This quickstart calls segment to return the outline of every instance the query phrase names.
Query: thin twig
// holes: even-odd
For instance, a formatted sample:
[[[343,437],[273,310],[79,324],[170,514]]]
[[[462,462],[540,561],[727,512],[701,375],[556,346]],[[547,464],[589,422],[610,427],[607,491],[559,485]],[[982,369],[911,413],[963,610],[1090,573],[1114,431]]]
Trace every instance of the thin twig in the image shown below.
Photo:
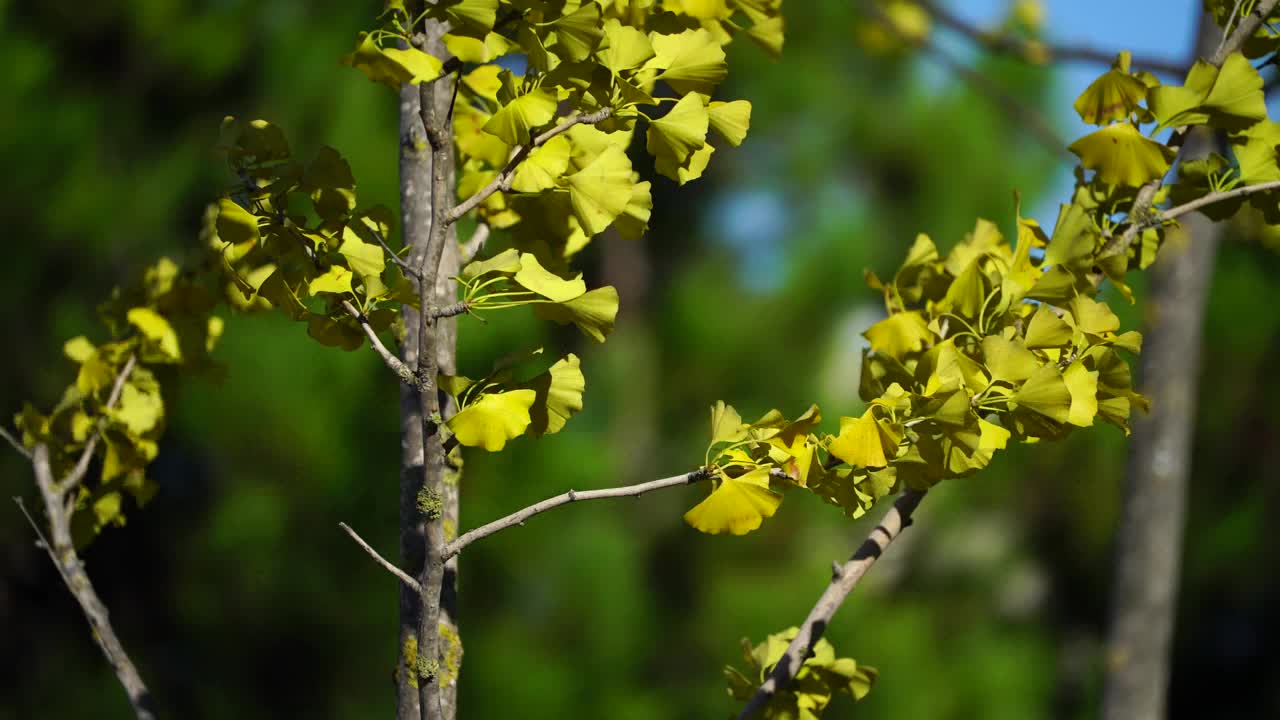
[[[924,491],[907,490],[901,494],[879,524],[845,564],[833,567],[833,579],[810,612],[799,631],[762,685],[753,695],[737,720],[746,720],[764,708],[777,693],[788,687],[804,662],[810,655],[836,612],[866,572],[911,522],[911,516],[924,496]]]
[[[1109,65],[1114,62],[1117,53],[1086,46],[1043,44],[1034,45],[1011,35],[994,33],[977,27],[955,15],[933,0],[919,0],[919,4],[941,25],[961,34],[990,51],[1026,59],[1033,54],[1043,54],[1049,61],[1074,62]],[[1132,63],[1139,68],[1168,74],[1179,75],[1185,72],[1185,66],[1176,62],[1151,58],[1135,58]]]
[[[1143,219],[1148,213],[1159,190],[1163,185],[1163,178],[1156,178],[1140,188],[1127,216],[1131,220],[1125,231],[1109,240],[1098,253],[1099,259],[1125,254],[1140,232],[1148,227]],[[1261,0],[1248,15],[1239,22],[1208,62],[1219,69],[1227,58],[1242,47],[1245,42],[1280,4],[1280,0]],[[1181,142],[1186,133],[1176,132],[1169,143]],[[1173,164],[1180,160],[1187,145],[1181,144]]]
[[[357,321],[368,338],[373,349],[382,359],[384,363],[402,382],[413,387],[418,387],[421,383],[415,372],[411,369],[384,345],[378,335],[369,324],[367,316],[360,312],[348,300],[342,300],[342,307]]]
[[[55,489],[59,495],[65,495],[80,484],[86,475],[94,453],[102,435],[102,423],[101,418],[93,433],[88,440],[75,466],[61,482],[55,485]],[[130,355],[117,376],[104,409],[104,414],[113,409],[120,399],[124,386],[135,367],[137,360],[136,355]]]
[[[460,255],[460,262],[463,266],[474,259],[484,247],[488,240],[491,233],[491,228],[489,224],[485,222],[480,222],[471,236],[466,243],[462,245]]]
[[[456,555],[472,543],[508,528],[521,525],[531,517],[559,506],[579,501],[626,497],[636,497],[652,491],[694,483],[710,477],[710,473],[704,467],[688,473],[634,485],[614,488],[582,491],[571,490],[556,496],[546,499],[482,526],[464,533],[446,546],[443,554],[446,559]]]
[[[592,113],[578,115],[545,132],[533,139],[530,144],[519,146],[506,165],[491,182],[479,190],[469,198],[445,213],[444,218],[446,224],[452,224],[483,202],[496,192],[509,190],[516,169],[533,151],[555,137],[567,131],[578,124],[597,124],[612,115],[612,108],[606,107]]]
[[[385,559],[365,541],[349,526],[344,522],[339,522],[339,526],[376,562],[415,592],[421,592],[421,584],[398,567]]]
[[[13,446],[15,450],[28,460],[31,460],[31,452],[4,426],[0,425],[0,435]]]
[[[371,231],[377,241],[391,258],[394,263],[403,270],[406,275],[420,279],[420,272],[397,254],[388,244],[381,234],[375,231]]]
[[[1211,193],[1171,208],[1153,213],[1153,218],[1141,224],[1144,230],[1159,225],[1212,204],[1261,192],[1280,189],[1280,181],[1272,181],[1241,187],[1226,191]]]
[[[75,550],[70,524],[72,509],[67,507],[65,498],[52,474],[47,446],[41,442],[32,449],[32,466],[49,522],[49,539],[37,530],[43,544],[68,589],[79,604],[92,630],[92,636],[126,692],[136,717],[140,720],[154,720],[155,714],[149,691],[118,638],[109,620],[109,613],[99,598]],[[26,512],[22,502],[18,500],[19,506]],[[35,522],[27,512],[29,521]]]
[[[1223,29],[1223,33],[1215,52],[1215,54],[1222,51],[1230,35],[1235,19],[1239,16],[1239,12],[1245,0],[1236,0],[1236,1],[1227,19]]]
[[[453,317],[464,314],[470,310],[471,306],[469,302],[464,300],[445,306],[436,308],[432,310],[432,314],[433,318],[438,319]]]

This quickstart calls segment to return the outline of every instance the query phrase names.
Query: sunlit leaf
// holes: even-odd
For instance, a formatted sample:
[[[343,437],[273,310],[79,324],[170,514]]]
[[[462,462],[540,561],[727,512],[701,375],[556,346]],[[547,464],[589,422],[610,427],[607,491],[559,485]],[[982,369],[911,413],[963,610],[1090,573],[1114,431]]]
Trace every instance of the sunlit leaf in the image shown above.
[[[726,532],[736,535],[743,535],[759,528],[765,518],[772,517],[782,500],[782,496],[769,488],[769,468],[758,468],[733,479],[722,473],[718,477],[718,487],[704,500],[685,514],[684,519],[690,526],[704,533],[717,534]]]
[[[448,427],[453,431],[459,443],[469,447],[479,447],[491,452],[497,452],[504,448],[507,441],[523,434],[531,423],[530,409],[537,398],[537,393],[531,389],[519,389],[500,393],[487,393],[461,410],[447,422]]]
[[[1164,176],[1177,153],[1173,149],[1145,137],[1129,122],[1121,122],[1101,129],[1074,142],[1068,149],[1079,157],[1084,167],[1097,171],[1098,177],[1107,184],[1137,187]]]

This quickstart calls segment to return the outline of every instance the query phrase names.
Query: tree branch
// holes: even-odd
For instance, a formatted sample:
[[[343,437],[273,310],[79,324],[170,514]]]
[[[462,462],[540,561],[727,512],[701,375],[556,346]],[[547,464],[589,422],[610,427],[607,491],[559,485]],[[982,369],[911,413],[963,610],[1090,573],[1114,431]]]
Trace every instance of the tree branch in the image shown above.
[[[93,433],[88,440],[76,464],[70,473],[60,482],[54,485],[54,489],[58,495],[65,495],[80,484],[87,473],[92,457],[101,438],[102,430],[100,419]],[[124,385],[134,369],[137,361],[136,355],[130,355],[117,376],[104,408],[104,412],[113,409],[121,397]]]
[[[31,452],[4,426],[0,425],[0,437],[2,437],[20,454],[29,461],[31,460]]]
[[[410,588],[416,592],[421,592],[421,584],[395,565],[385,559],[365,541],[349,526],[344,522],[339,522],[339,527],[345,531],[372,559]]]
[[[833,616],[867,571],[911,522],[911,516],[925,495],[924,491],[906,490],[898,498],[879,524],[857,550],[848,562],[834,568],[832,580],[806,618],[799,631],[766,679],[739,715],[737,720],[746,720],[766,707],[775,695],[787,687],[824,633]]]
[[[47,445],[40,443],[33,448],[31,458],[36,481],[48,517],[51,541],[45,538],[19,498],[15,500],[32,525],[68,589],[81,607],[92,630],[92,636],[126,692],[135,715],[140,720],[154,720],[155,714],[150,694],[139,673],[121,644],[109,620],[109,613],[99,598],[75,550],[70,523],[73,508],[67,506],[64,492],[53,478]]]
[[[402,269],[407,276],[415,278],[419,278],[418,269],[414,267],[398,255],[398,253],[391,248],[381,234],[376,231],[371,231],[375,238],[396,265]]]
[[[977,27],[955,15],[933,0],[919,0],[918,4],[926,10],[932,18],[940,24],[966,37],[989,51],[1025,59],[1034,54],[1045,55],[1050,62],[1073,62],[1109,65],[1113,63],[1117,53],[1086,46],[1043,44],[1032,44],[1010,35],[994,33]],[[1140,57],[1132,59],[1134,65],[1143,69],[1180,76],[1187,68],[1182,64],[1167,60]]]
[[[472,543],[511,527],[523,525],[526,520],[536,515],[559,506],[579,501],[626,497],[636,497],[656,490],[694,483],[710,477],[710,473],[704,468],[684,474],[624,487],[582,491],[571,490],[539,502],[475,529],[468,531],[446,546],[444,553],[446,559],[456,555]]]
[[[1270,181],[1263,183],[1236,188],[1231,190],[1211,193],[1171,208],[1155,212],[1153,218],[1141,224],[1140,230],[1145,230],[1216,203],[1257,193],[1280,189],[1280,181]]]
[[[491,233],[491,226],[486,222],[480,222],[471,236],[461,248],[460,259],[461,264],[465,265],[474,259],[484,247],[488,240]]]
[[[357,321],[369,340],[372,348],[381,358],[386,366],[405,384],[416,388],[421,384],[420,377],[384,345],[378,335],[369,324],[367,316],[360,312],[348,300],[343,300],[342,305],[349,315]]]
[[[597,124],[612,115],[612,108],[607,107],[595,112],[576,116],[534,138],[530,144],[519,146],[506,165],[491,182],[479,190],[472,196],[444,214],[445,224],[452,224],[483,202],[496,192],[509,190],[511,181],[518,166],[530,155],[532,151],[578,124]]]
[[[1131,219],[1124,233],[1114,237],[1099,252],[1099,260],[1126,253],[1140,232],[1145,228],[1141,218],[1150,210],[1156,194],[1163,185],[1163,178],[1159,178],[1146,184],[1140,189],[1127,217]],[[1241,20],[1209,60],[1210,64],[1219,69],[1231,54],[1239,50],[1247,39],[1256,31],[1261,24],[1280,4],[1280,0],[1260,0],[1248,16]],[[1182,159],[1187,146],[1183,143],[1172,165],[1176,165]],[[1171,138],[1170,143],[1182,141],[1186,134],[1180,131]]]

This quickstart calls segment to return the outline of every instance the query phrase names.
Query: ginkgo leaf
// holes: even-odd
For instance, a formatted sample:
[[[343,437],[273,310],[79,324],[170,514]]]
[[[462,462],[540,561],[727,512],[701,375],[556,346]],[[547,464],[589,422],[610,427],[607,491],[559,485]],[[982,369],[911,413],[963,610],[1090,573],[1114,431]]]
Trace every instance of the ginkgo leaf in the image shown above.
[[[603,231],[626,209],[632,198],[632,189],[635,184],[631,163],[622,149],[614,145],[609,145],[582,170],[567,176],[570,199],[573,209],[583,229],[591,237]]]
[[[125,382],[117,406],[106,412],[112,420],[123,423],[131,434],[142,435],[153,430],[164,416],[164,403],[157,388],[153,391],[144,385],[133,382]]]
[[[1074,325],[1084,332],[1096,335],[1113,332],[1119,329],[1120,325],[1119,319],[1107,305],[1086,296],[1078,296],[1072,300],[1069,306]]]
[[[542,88],[537,88],[526,94],[516,97],[498,110],[483,126],[484,130],[498,137],[511,146],[529,144],[531,140],[531,131],[535,128],[548,124],[555,116],[557,105],[557,98],[553,91]]]
[[[520,268],[514,275],[515,282],[535,293],[558,303],[562,303],[582,295],[586,292],[586,286],[580,274],[571,280],[564,279],[546,270],[532,253],[523,253],[520,258]]]
[[[568,170],[571,149],[569,140],[562,135],[558,135],[534,150],[517,168],[512,178],[511,186],[516,192],[535,193],[555,187],[559,179]]]
[[[149,308],[143,307],[131,308],[127,313],[128,322],[138,328],[141,333],[158,348],[163,355],[174,361],[182,361],[182,356],[177,335],[169,321],[162,315]]]
[[[522,386],[536,391],[536,398],[530,409],[530,423],[528,432],[535,437],[555,433],[562,429],[570,418],[583,408],[583,397],[585,389],[585,379],[581,371],[579,358],[572,353],[554,364],[545,372]]]
[[[1086,124],[1106,125],[1116,120],[1124,120],[1139,109],[1141,101],[1147,96],[1147,87],[1143,80],[1129,73],[1130,57],[1129,51],[1122,51],[1112,68],[1094,80],[1076,100],[1074,104],[1075,109]]]
[[[618,308],[618,293],[612,285],[591,290],[566,302],[555,304],[538,304],[534,306],[534,312],[538,317],[551,320],[563,325],[572,322],[585,334],[599,342],[604,342],[605,337],[612,331]]]
[[[1011,432],[1003,427],[979,418],[980,437],[978,445],[978,450],[997,450],[1006,448],[1008,439],[1011,437]]]
[[[460,277],[465,280],[470,281],[492,272],[507,274],[512,274],[518,272],[522,265],[520,252],[512,247],[488,259],[473,261],[463,268]]]
[[[1202,60],[1198,60],[1189,71],[1184,87],[1162,85],[1151,90],[1148,105],[1162,128],[1204,124],[1228,130],[1241,130],[1267,118],[1263,90],[1263,80],[1258,72],[1244,56],[1237,52],[1227,57],[1220,69]]]
[[[605,22],[603,30],[604,40],[596,55],[602,65],[616,74],[639,67],[655,55],[654,51],[647,35],[640,30],[629,25],[624,25],[616,19],[611,18]]]
[[[1056,366],[1049,364],[1040,366],[1015,393],[1014,398],[1019,406],[1025,407],[1060,423],[1068,423],[1073,397]]]
[[[700,148],[690,155],[684,164],[675,163],[672,157],[664,155],[655,157],[655,170],[659,173],[676,181],[681,185],[699,178],[704,172],[715,149],[713,145],[705,144]]]
[[[765,518],[772,517],[782,500],[782,496],[769,488],[769,468],[757,468],[734,479],[720,473],[718,486],[706,499],[684,514],[684,519],[692,527],[704,533],[717,534],[726,532],[736,535],[743,535],[759,528]]]
[[[1071,396],[1071,400],[1067,423],[1082,427],[1087,427],[1093,425],[1093,418],[1098,414],[1097,388],[1098,372],[1088,370],[1079,360],[1069,365],[1063,373],[1063,380]]]
[[[395,89],[404,84],[418,84],[435,80],[440,74],[442,62],[433,56],[415,48],[380,48],[369,33],[361,32],[357,38],[357,49],[343,58],[343,62],[364,72],[371,81],[382,83]]]
[[[353,276],[350,270],[337,264],[329,268],[325,273],[311,280],[308,285],[308,294],[315,295],[322,293],[351,293]]]
[[[1240,178],[1243,184],[1247,185],[1280,180],[1280,161],[1278,161],[1277,148],[1280,144],[1280,123],[1265,121],[1256,124],[1239,134],[1231,136],[1231,148],[1239,167]]]
[[[77,363],[83,363],[96,353],[96,348],[88,339],[83,336],[77,336],[65,342],[63,347],[64,353],[68,358]]]
[[[506,165],[511,152],[511,147],[501,139],[483,129],[490,116],[473,108],[460,106],[455,109],[454,124],[454,141],[464,157],[480,160],[494,168],[500,168]],[[463,191],[463,180],[459,179],[459,191]]]
[[[486,393],[462,409],[447,422],[448,427],[453,431],[459,443],[469,447],[480,447],[490,452],[503,450],[507,441],[523,434],[531,423],[530,409],[537,398],[537,393],[531,389],[518,389],[499,393]]]
[[[1069,205],[1062,204],[1053,234],[1045,250],[1044,264],[1052,266],[1061,265],[1077,266],[1090,262],[1097,246],[1100,235],[1084,208],[1080,205],[1074,203]]]
[[[650,123],[647,134],[646,150],[654,157],[676,165],[683,165],[694,152],[704,146],[709,125],[709,115],[701,97],[695,93],[688,93],[676,103],[665,116]]]
[[[854,467],[871,467],[876,468],[888,465],[879,424],[870,407],[858,418],[844,417],[840,419],[839,433],[828,446],[829,453]]]
[[[918,310],[894,314],[870,327],[863,334],[874,351],[884,353],[896,359],[901,359],[908,353],[917,351],[933,337],[924,318]]]
[[[784,19],[779,15],[757,21],[746,30],[746,35],[754,42],[771,56],[776,59],[780,56],[784,45]]]
[[[1026,347],[1032,349],[1060,347],[1070,342],[1073,334],[1070,326],[1045,305],[1040,305],[1029,322],[1024,340]]]
[[[1068,149],[1079,157],[1084,167],[1097,171],[1099,179],[1108,184],[1138,187],[1152,180],[1163,178],[1177,153],[1172,148],[1144,137],[1135,126],[1127,122],[1120,122],[1096,131],[1072,143]]]
[[[449,52],[463,62],[470,63],[489,63],[497,58],[510,52],[513,46],[507,39],[498,33],[490,32],[482,39],[460,35],[448,34],[444,35],[442,39],[445,46]]]
[[[257,217],[250,213],[233,201],[227,198],[221,198],[218,203],[218,214],[215,227],[220,240],[234,246],[246,244],[255,245],[260,241],[260,234]]]
[[[556,46],[563,60],[578,61],[586,59],[599,45],[604,36],[601,24],[600,6],[595,2],[584,2],[577,10],[559,16],[549,24],[554,30],[557,41]]]
[[[454,25],[455,31],[464,30],[477,36],[482,36],[492,30],[496,21],[496,16],[499,0],[439,0],[428,7],[434,16],[442,16]]]
[[[701,28],[671,35],[651,34],[650,39],[656,56],[646,66],[662,70],[656,77],[665,81],[679,94],[697,92],[711,96],[716,86],[728,75],[724,49],[711,33]]]
[[[726,442],[735,442],[746,438],[746,427],[737,411],[732,406],[718,400],[711,408],[711,444]]]
[[[737,100],[732,102],[712,101],[707,107],[710,127],[731,145],[737,148],[744,139],[749,129],[752,109],[751,102],[744,100]]]
[[[1020,342],[999,336],[985,336],[982,345],[985,366],[990,370],[993,379],[1016,383],[1023,381],[1032,376],[1041,365],[1040,359]]]
[[[381,274],[385,268],[385,257],[383,249],[378,245],[366,243],[357,236],[350,226],[345,226],[342,235],[343,239],[338,251],[341,255],[345,257],[352,271],[361,277],[376,276]]]
[[[651,184],[648,180],[632,185],[631,198],[621,214],[614,221],[614,227],[623,239],[637,239],[643,236],[648,229],[648,223],[651,215],[653,204],[651,193]]]

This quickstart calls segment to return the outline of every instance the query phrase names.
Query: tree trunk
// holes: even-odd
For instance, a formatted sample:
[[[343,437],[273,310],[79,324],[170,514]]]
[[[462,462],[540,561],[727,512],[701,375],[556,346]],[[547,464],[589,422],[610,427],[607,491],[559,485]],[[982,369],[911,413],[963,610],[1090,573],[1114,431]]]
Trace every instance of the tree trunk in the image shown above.
[[[1151,268],[1141,367],[1141,389],[1153,403],[1150,416],[1135,418],[1117,541],[1102,713],[1103,720],[1159,720],[1165,717],[1172,634],[1175,622],[1188,479],[1190,472],[1204,308],[1222,228],[1197,212],[1182,219],[1180,228],[1170,230],[1160,256]],[[1201,127],[1189,135],[1183,161],[1201,159],[1220,145],[1209,130]],[[1201,56],[1211,55],[1220,35],[1215,24],[1202,16],[1197,52]]]

